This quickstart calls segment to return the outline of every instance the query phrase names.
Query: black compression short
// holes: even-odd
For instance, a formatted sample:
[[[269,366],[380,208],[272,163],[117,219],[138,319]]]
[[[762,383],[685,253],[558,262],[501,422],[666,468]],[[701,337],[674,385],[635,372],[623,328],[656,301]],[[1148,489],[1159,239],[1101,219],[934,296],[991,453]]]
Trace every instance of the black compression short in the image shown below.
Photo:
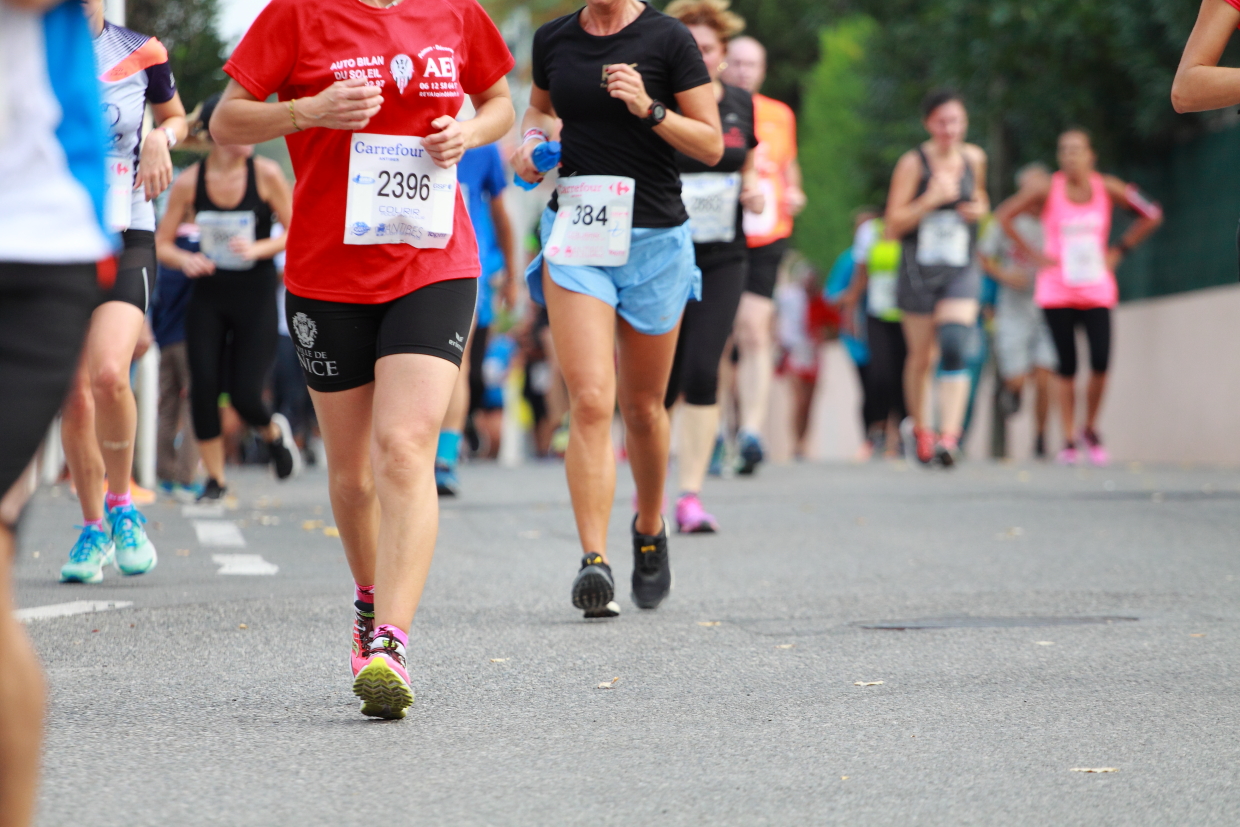
[[[0,496],[7,492],[28,464],[63,401],[78,362],[78,358],[92,312],[100,300],[95,264],[55,265],[0,263],[0,384],[9,403],[0,406]]]
[[[778,268],[788,247],[788,240],[781,239],[760,247],[749,248],[749,265],[745,291],[767,298],[773,297],[778,275]]]
[[[1080,326],[1084,328],[1090,351],[1090,364],[1092,372],[1102,374],[1108,371],[1111,340],[1111,315],[1109,307],[1099,307],[1086,309],[1068,308],[1044,308],[1044,314],[1057,351],[1059,376],[1072,378],[1077,372],[1076,328]]]
[[[427,354],[446,359],[459,367],[475,311],[477,280],[470,278],[433,283],[395,300],[379,304],[358,304],[307,299],[288,292],[286,296],[286,314],[290,333],[309,387],[320,392],[342,391],[368,384],[374,380],[374,364],[380,357],[401,353]]]
[[[150,295],[156,275],[156,259],[154,233],[146,230],[127,230],[122,234],[123,250],[119,258],[115,284],[104,294],[103,301],[119,301],[132,304],[145,314],[148,308]]]

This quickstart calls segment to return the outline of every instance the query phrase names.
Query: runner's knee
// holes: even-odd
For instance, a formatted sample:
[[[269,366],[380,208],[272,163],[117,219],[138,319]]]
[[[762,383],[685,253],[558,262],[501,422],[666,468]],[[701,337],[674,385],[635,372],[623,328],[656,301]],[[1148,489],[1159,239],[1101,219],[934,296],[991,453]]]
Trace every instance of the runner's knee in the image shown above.
[[[92,393],[95,398],[113,400],[130,391],[128,370],[118,365],[106,364],[92,372],[90,380]]]
[[[945,373],[958,373],[966,370],[966,354],[970,332],[967,326],[957,323],[946,323],[938,327],[938,338],[940,353],[940,368]]]
[[[614,411],[614,397],[600,388],[580,389],[572,395],[570,423],[584,427],[597,426],[603,424],[609,425]]]

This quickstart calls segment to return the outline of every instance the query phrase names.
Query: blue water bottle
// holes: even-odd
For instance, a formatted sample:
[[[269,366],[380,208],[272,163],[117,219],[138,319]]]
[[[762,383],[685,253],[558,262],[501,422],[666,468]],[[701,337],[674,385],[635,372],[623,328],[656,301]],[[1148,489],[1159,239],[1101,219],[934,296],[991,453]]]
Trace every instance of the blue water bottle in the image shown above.
[[[559,165],[561,157],[561,144],[557,141],[539,143],[532,153],[532,160],[537,170],[541,173],[546,173]],[[518,187],[527,191],[535,189],[539,184],[526,181],[514,173],[514,184]]]

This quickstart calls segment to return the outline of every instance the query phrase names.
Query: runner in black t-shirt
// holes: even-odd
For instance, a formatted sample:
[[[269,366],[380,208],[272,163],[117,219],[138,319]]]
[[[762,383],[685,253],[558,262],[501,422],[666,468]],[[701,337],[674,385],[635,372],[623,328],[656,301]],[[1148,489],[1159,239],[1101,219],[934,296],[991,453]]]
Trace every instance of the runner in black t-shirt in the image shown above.
[[[696,40],[711,78],[721,117],[725,147],[723,159],[713,167],[677,152],[677,163],[682,173],[683,199],[690,215],[697,263],[703,274],[702,299],[686,307],[665,402],[669,409],[683,393],[677,459],[680,493],[676,506],[676,525],[682,534],[718,531],[717,520],[703,509],[699,497],[720,421],[717,400],[719,363],[732,329],[746,280],[748,261],[746,239],[742,229],[742,204],[752,213],[760,213],[764,205],[754,165],[755,130],[752,94],[719,80],[728,40],[743,31],[745,21],[727,9],[726,0],[675,0],[666,11],[684,23]]]
[[[656,608],[671,588],[666,529],[661,510],[669,451],[669,422],[663,403],[685,302],[700,295],[701,275],[696,264],[673,150],[713,166],[724,153],[718,108],[699,49],[684,25],[637,0],[590,0],[582,10],[544,25],[534,36],[532,100],[523,120],[524,142],[511,161],[518,175],[528,181],[542,180],[531,155],[562,118],[562,162],[556,194],[542,218],[543,251],[526,271],[532,297],[548,308],[552,333],[572,404],[566,468],[584,558],[572,590],[573,604],[589,617],[613,617],[619,613],[605,540],[615,487],[615,461],[609,429],[617,397],[627,430],[627,447],[637,491],[637,512],[632,526],[634,554],[632,597],[640,608]]]

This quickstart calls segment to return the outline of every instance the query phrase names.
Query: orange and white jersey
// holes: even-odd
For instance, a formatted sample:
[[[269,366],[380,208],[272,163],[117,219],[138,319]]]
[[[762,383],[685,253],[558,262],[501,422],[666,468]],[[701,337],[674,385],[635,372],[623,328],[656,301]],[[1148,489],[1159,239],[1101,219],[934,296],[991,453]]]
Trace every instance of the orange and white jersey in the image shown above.
[[[756,134],[759,142],[755,150],[755,166],[759,179],[759,185],[765,197],[765,207],[762,213],[756,214],[746,212],[744,216],[744,230],[749,247],[761,247],[790,236],[793,229],[793,220],[784,203],[784,198],[788,185],[786,174],[787,166],[797,158],[796,126],[794,113],[786,104],[756,93],[753,97]]]

